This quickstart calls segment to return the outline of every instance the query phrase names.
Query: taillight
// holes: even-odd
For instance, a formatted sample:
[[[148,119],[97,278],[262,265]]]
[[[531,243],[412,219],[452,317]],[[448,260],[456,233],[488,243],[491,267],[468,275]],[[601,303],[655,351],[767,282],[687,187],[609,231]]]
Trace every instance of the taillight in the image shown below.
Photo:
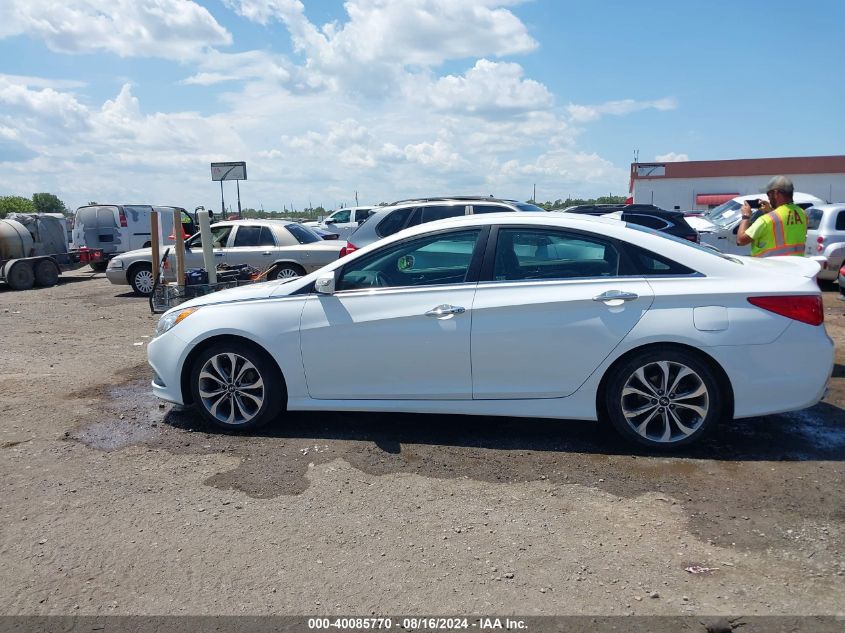
[[[346,246],[342,247],[339,254],[339,259],[359,249],[352,242],[347,242]]]
[[[825,238],[822,236],[818,236],[816,242],[817,240],[817,246],[816,248],[817,252],[822,252],[824,249],[824,244]]]
[[[128,225],[125,213],[122,209],[119,212],[120,227],[124,227],[122,228],[128,227]]]
[[[822,324],[824,320],[823,305],[821,295],[800,295],[798,296],[773,296],[749,297],[748,301],[753,305],[780,315],[815,326]]]

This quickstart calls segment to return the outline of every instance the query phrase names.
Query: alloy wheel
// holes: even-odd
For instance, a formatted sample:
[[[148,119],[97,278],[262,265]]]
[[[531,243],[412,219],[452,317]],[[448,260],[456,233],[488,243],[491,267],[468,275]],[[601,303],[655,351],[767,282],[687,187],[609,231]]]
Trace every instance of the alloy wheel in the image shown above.
[[[680,441],[696,433],[704,423],[710,409],[711,398],[706,383],[698,373],[683,363],[663,360],[642,365],[630,374],[621,391],[621,410],[627,424],[633,432],[650,442],[668,444]]]
[[[198,391],[203,406],[209,414],[221,423],[228,426],[239,426],[250,422],[260,411],[265,399],[265,384],[260,372],[250,360],[235,353],[228,352],[215,355],[208,359],[201,368],[198,378]]]

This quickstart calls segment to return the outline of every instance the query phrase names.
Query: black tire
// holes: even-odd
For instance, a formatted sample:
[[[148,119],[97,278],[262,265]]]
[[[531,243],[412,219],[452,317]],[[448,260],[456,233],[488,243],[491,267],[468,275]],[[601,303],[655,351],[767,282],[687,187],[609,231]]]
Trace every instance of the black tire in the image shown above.
[[[45,259],[38,262],[35,266],[34,274],[35,276],[35,281],[39,286],[48,287],[55,286],[58,282],[60,273],[58,267],[55,262],[49,259]]]
[[[5,276],[7,284],[14,290],[27,290],[32,288],[34,284],[35,276],[31,262],[23,261],[10,262],[6,265]]]
[[[145,262],[141,262],[132,265],[129,270],[127,276],[129,282],[135,294],[141,296],[150,296],[152,293],[154,280],[152,273],[152,264]]]
[[[100,262],[94,262],[89,264],[91,268],[94,272],[105,272],[109,262],[103,261]]]
[[[228,431],[247,431],[257,429],[266,425],[281,413],[286,402],[286,390],[279,370],[266,353],[250,345],[231,342],[213,345],[198,355],[190,368],[190,386],[194,404],[204,418],[215,427]],[[261,387],[248,387],[259,383]]]
[[[299,277],[305,275],[305,270],[300,266],[290,263],[286,263],[282,264],[274,264],[272,268],[273,268],[268,275],[268,280],[272,280]]]
[[[614,368],[608,378],[603,396],[605,412],[615,429],[627,440],[657,450],[670,451],[699,441],[712,431],[725,411],[725,402],[714,371],[710,363],[698,355],[678,348],[652,348],[634,356]]]

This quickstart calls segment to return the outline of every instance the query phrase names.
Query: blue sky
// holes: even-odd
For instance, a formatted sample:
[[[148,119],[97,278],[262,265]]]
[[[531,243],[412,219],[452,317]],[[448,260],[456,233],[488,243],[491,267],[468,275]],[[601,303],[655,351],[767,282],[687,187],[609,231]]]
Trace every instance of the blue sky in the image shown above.
[[[845,137],[842,26],[845,21],[845,3],[824,0],[802,3],[749,1],[576,3],[559,0],[353,0],[341,1],[257,0],[5,0],[0,7],[0,195],[53,191],[72,207],[92,200],[219,207],[219,187],[210,181],[209,161],[247,160],[250,179],[240,188],[243,205],[269,209],[354,203],[356,190],[362,205],[422,194],[481,193],[526,200],[536,183],[538,200],[626,193],[629,164],[636,149],[641,161],[717,159],[842,154]],[[234,186],[227,184],[227,203],[234,203]]]

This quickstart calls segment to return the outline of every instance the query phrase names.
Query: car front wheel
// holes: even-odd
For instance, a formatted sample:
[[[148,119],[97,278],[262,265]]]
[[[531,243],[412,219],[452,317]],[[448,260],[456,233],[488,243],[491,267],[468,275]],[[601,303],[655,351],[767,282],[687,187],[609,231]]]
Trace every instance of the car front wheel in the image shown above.
[[[677,349],[653,349],[634,356],[616,368],[607,384],[605,395],[605,408],[611,423],[622,436],[641,445],[660,450],[670,450],[696,442],[710,432],[723,412],[723,401],[714,372],[709,364],[692,353]]]
[[[136,264],[131,268],[128,275],[130,284],[135,294],[142,296],[148,296],[152,294],[154,284],[154,280],[151,263],[145,263]]]
[[[252,430],[264,426],[280,413],[283,407],[285,389],[279,371],[266,355],[250,346],[224,343],[205,349],[196,359],[192,366],[190,383],[194,403],[205,419],[218,428],[226,430]]]

